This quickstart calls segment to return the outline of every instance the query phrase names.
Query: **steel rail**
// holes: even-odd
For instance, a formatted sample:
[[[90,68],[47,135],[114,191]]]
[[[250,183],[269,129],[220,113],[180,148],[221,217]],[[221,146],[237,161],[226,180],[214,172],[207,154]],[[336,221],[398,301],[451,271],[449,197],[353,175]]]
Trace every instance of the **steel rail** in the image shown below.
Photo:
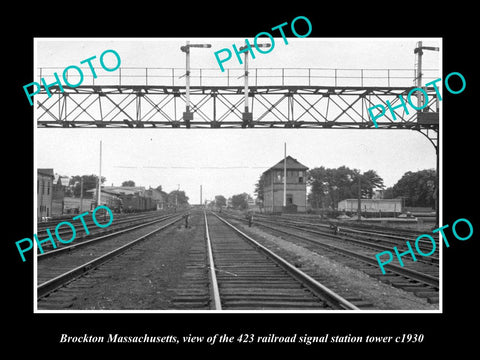
[[[386,245],[376,244],[369,241],[351,238],[347,238],[346,241],[351,242],[360,246],[371,248],[384,251],[388,251],[392,249],[392,247]],[[305,228],[301,226],[294,225],[288,222],[285,222],[290,228],[303,231],[317,235],[319,235],[342,239],[342,236],[338,235],[333,235],[322,231],[311,229]],[[379,241],[393,245],[400,245],[396,242],[393,242],[387,239],[380,239]],[[366,231],[353,231],[353,233],[357,233],[357,235],[370,236],[370,234]],[[432,262],[439,263],[439,258],[434,256],[428,257]],[[263,219],[259,221],[272,223],[277,224],[276,222]],[[429,244],[431,243],[426,241],[422,240],[418,243]],[[346,228],[342,227],[342,232],[344,228],[346,232],[350,232],[351,229]],[[400,238],[404,241],[406,239]],[[425,260],[424,262],[430,262]]]
[[[123,225],[128,223],[144,221],[158,217],[158,214],[153,214],[151,213],[147,215],[143,215],[128,217],[123,217],[116,221],[115,224],[112,223],[113,226]],[[41,236],[46,235],[46,229],[50,229],[54,225],[58,225],[60,220],[55,223],[46,227],[40,227],[42,228],[37,227],[37,236]],[[74,232],[69,228],[64,230],[58,231],[58,234],[61,235],[70,234]],[[86,227],[91,231],[90,225],[96,225],[93,220],[84,221]],[[167,216],[170,214],[165,214],[163,215]],[[95,234],[95,231],[90,233]],[[77,227],[74,228],[77,230]]]
[[[124,229],[111,233],[88,240],[84,241],[71,245],[67,246],[63,246],[54,250],[48,251],[41,254],[37,254],[37,259],[42,260],[52,256],[57,255],[60,253],[70,251],[77,248],[90,244],[94,242],[102,241],[106,239],[132,231],[161,221],[168,220],[176,215],[167,215],[167,216],[154,220],[144,223],[139,224],[129,228]]]
[[[137,219],[148,218],[149,216],[153,216],[157,213],[170,214],[170,212],[153,210],[139,213],[114,213],[115,217],[120,220],[131,219]],[[79,215],[83,214],[71,214],[69,215],[63,215],[50,220],[44,222],[40,221],[37,222],[37,230],[39,231],[57,225],[61,221],[73,221],[72,216]],[[85,220],[85,223],[89,224],[94,223],[93,220]],[[93,211],[86,211],[91,218]]]
[[[205,228],[205,232],[207,244],[207,248],[209,264],[210,281],[211,285],[211,290],[213,294],[214,304],[214,310],[222,310],[221,302],[218,284],[213,256],[213,254],[209,232],[207,216],[204,210]]]
[[[278,264],[292,276],[299,281],[320,298],[334,307],[339,307],[348,310],[360,310],[360,309],[310,276],[296,268],[296,267],[261,244],[224,219],[212,212],[212,214],[244,238],[254,246]]]
[[[37,299],[41,298],[61,287],[65,285],[69,282],[79,277],[101,265],[116,256],[124,252],[133,246],[144,240],[148,237],[155,233],[163,230],[181,220],[183,216],[179,216],[178,218],[134,240],[97,258],[92,260],[69,271],[45,282],[37,286]]]
[[[321,243],[303,236],[296,234],[271,226],[261,223],[261,221],[257,221],[257,223],[264,227],[289,235],[299,238],[302,240],[331,251],[359,260],[368,264],[377,266],[378,262],[370,257],[345,249],[331,245]],[[386,270],[390,271],[399,275],[406,276],[413,279],[438,288],[439,286],[439,278],[410,269],[398,266],[394,264],[388,264],[384,266]]]
[[[327,228],[329,226],[322,224],[304,223],[296,221],[284,220],[281,225],[285,226],[317,235],[327,236],[333,238],[345,239],[340,236],[321,231],[320,229],[315,230],[310,228],[303,227],[302,225]],[[348,238],[347,241],[369,248],[373,248],[379,250],[391,250],[392,248],[386,245],[376,244],[369,241],[351,238]],[[368,231],[356,230],[342,226],[342,231],[349,232],[363,236],[372,236]],[[378,233],[372,234],[383,237],[400,239],[405,241],[405,238],[393,235]],[[279,223],[274,220],[269,220],[263,217],[256,222],[264,222],[277,225]],[[379,239],[380,242],[392,245],[399,245],[398,242],[395,242],[388,239]],[[435,256],[428,257],[432,261],[421,261],[427,263],[432,262],[439,263],[439,258]],[[419,244],[430,244],[430,241],[420,240]],[[245,220],[232,214],[228,215],[243,221]],[[412,238],[407,240],[413,240]]]
[[[386,232],[374,229],[357,229],[350,226],[353,224],[338,223],[346,232],[359,233],[357,234],[375,235],[382,236],[382,237],[405,241],[406,240],[414,240],[414,237],[418,236],[418,232],[413,232],[413,230],[410,234],[403,236],[395,235],[391,233]],[[329,228],[329,225],[320,223],[307,222],[311,220],[304,221],[296,219],[278,219],[285,223],[294,224],[302,226],[302,225],[306,225],[314,227],[318,227]],[[261,217],[267,221],[271,221],[265,216],[260,215],[256,217]],[[430,241],[421,241],[427,244]],[[410,236],[413,238],[404,238]],[[402,228],[401,231],[405,231]]]
[[[46,228],[55,227],[59,222],[64,221],[72,221],[72,216],[80,215],[82,214],[63,214],[61,215],[55,217],[55,218],[51,217],[50,216],[48,220],[43,220],[42,221],[41,216],[37,216],[37,231],[43,230]],[[87,212],[90,217],[93,211],[88,210],[90,211],[84,211]],[[88,223],[88,221],[94,221],[92,220],[87,220],[84,222]]]

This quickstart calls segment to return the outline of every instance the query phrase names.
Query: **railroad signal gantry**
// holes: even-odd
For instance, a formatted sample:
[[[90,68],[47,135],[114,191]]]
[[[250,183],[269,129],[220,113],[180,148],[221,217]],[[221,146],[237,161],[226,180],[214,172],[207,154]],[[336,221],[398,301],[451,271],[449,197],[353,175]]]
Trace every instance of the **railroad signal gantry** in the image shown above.
[[[113,128],[125,127],[132,128],[180,128],[184,127],[205,128],[323,128],[362,129],[375,127],[366,109],[379,103],[387,106],[387,100],[393,108],[400,102],[399,97],[406,96],[415,86],[392,86],[392,82],[405,77],[405,70],[385,69],[360,69],[352,70],[307,68],[303,69],[253,69],[249,74],[248,95],[238,79],[245,76],[245,69],[231,69],[220,77],[216,69],[193,69],[187,73],[199,85],[185,86],[177,83],[181,69],[151,68],[120,68],[118,74],[99,77],[74,88],[53,86],[48,89],[52,96],[48,96],[43,86],[36,98],[36,118],[38,127],[59,127],[80,128],[84,127]],[[406,113],[404,109],[395,111],[396,119],[387,113],[378,124],[379,129],[409,129],[438,131],[438,100],[434,87],[425,88],[429,102],[422,111]],[[181,105],[197,117],[195,121],[183,118],[185,114],[180,112]],[[44,78],[54,70],[42,68],[40,72]],[[368,85],[373,80],[381,79],[386,85]],[[246,95],[251,98],[251,106],[245,103]],[[244,110],[249,109],[250,117],[244,117]],[[356,84],[343,85],[347,82]]]

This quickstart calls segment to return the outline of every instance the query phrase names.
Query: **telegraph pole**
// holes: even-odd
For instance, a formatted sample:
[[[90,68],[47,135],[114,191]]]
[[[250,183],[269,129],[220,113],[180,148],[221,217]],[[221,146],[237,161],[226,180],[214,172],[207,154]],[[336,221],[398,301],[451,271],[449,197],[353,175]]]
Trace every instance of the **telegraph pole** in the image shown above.
[[[358,221],[361,221],[361,176],[359,171],[358,178],[358,207],[357,211]]]
[[[101,179],[102,161],[102,141],[100,141],[100,152],[99,165],[99,169],[98,188],[98,193],[97,202],[97,206],[101,205]]]
[[[180,187],[180,184],[178,184],[175,198],[175,205],[176,209],[178,205],[178,195]]]
[[[284,175],[283,192],[283,206],[285,209],[286,205],[286,181],[287,176],[286,163],[286,141],[284,144]]]
[[[83,211],[83,176],[81,176],[80,184],[81,188],[80,199],[80,206],[79,213],[82,213]]]

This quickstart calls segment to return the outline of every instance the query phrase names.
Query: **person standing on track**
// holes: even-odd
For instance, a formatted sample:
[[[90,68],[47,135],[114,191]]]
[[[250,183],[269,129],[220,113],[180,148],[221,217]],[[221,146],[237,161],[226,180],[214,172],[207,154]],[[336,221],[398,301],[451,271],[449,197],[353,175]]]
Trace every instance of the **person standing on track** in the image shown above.
[[[339,231],[339,228],[337,224],[330,223],[330,229],[332,229],[334,233],[334,235],[337,235]]]
[[[253,212],[248,212],[247,214],[248,226],[251,227],[253,222]]]

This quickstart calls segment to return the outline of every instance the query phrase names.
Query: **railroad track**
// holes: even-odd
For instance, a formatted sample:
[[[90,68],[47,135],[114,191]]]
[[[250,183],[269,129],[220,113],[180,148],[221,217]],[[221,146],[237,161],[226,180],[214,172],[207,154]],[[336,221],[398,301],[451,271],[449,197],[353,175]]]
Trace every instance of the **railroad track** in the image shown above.
[[[85,221],[85,225],[89,230],[89,234],[87,234],[82,223],[79,220],[75,221],[69,220],[75,228],[76,236],[74,242],[75,246],[82,242],[96,238],[101,234],[106,234],[132,228],[136,225],[140,226],[170,218],[175,216],[175,214],[155,213],[150,213],[146,215],[125,216],[120,219],[115,218],[111,225],[106,228],[99,228],[94,224],[93,220],[89,220]],[[42,248],[45,255],[53,251],[54,253],[63,248],[71,248],[71,245],[57,241],[56,244],[57,248],[55,251],[51,242],[46,242],[42,244]],[[73,230],[69,227],[68,227],[58,231],[58,236],[63,239],[70,239],[73,235]],[[37,236],[39,240],[47,239],[46,227],[37,230]],[[54,232],[55,226],[49,228],[53,237],[55,238]]]
[[[173,301],[177,308],[196,309],[210,308],[216,310],[283,310],[290,309],[313,310],[359,310],[354,301],[361,303],[361,299],[348,300],[314,279],[268,249],[218,215],[211,213],[204,213],[205,239],[196,239],[197,246],[191,249],[191,261],[182,283],[175,290],[177,295]]]
[[[41,261],[48,258],[72,251],[72,250],[98,243],[101,241],[107,240],[132,231],[139,229],[170,219],[175,218],[176,214],[171,214],[160,217],[150,217],[147,219],[141,219],[141,221],[123,223],[122,225],[118,226],[114,229],[108,230],[106,235],[104,231],[97,232],[93,232],[90,236],[85,236],[73,242],[72,245],[66,245],[59,242],[56,249],[51,246],[47,248],[43,254],[37,253],[37,260]]]
[[[412,245],[415,241],[415,238],[407,238],[391,234],[363,231],[341,227],[339,231],[338,235],[334,235],[328,225],[292,222],[288,221],[282,221],[269,219],[265,217],[256,217],[256,223],[264,224],[271,224],[275,226],[279,226],[286,227],[326,238],[325,237],[341,240],[338,244],[345,243],[351,243],[359,247],[369,249],[375,252],[373,256],[380,251],[391,251],[396,245],[400,252],[405,251],[406,240],[409,240]],[[417,262],[428,264],[435,264],[433,271],[438,273],[438,269],[439,259],[437,250],[433,255],[426,257],[417,257]],[[428,249],[432,246],[430,241],[420,239],[418,243],[421,248]],[[243,218],[229,213],[229,216],[241,221],[247,221]]]
[[[62,221],[66,221],[74,223],[80,223],[81,220],[72,221],[72,219],[80,214],[71,214],[68,216],[62,216],[54,219],[47,222],[37,222],[37,234],[41,234],[45,233],[46,228],[53,229]],[[156,215],[159,211],[148,211],[150,212],[138,213],[114,213],[115,222],[120,222],[124,220],[133,220],[151,217]],[[91,215],[92,211],[88,211],[89,214],[84,217],[84,220],[89,229],[91,224],[93,228],[95,223],[91,219]],[[97,221],[102,222],[102,214],[104,210],[100,208]]]
[[[308,245],[308,248],[327,256],[348,266],[359,269],[367,274],[393,286],[411,292],[417,296],[424,298],[431,303],[438,303],[439,299],[439,270],[438,263],[430,262],[420,263],[404,259],[405,267],[389,264],[385,266],[386,273],[384,276],[379,269],[377,261],[375,257],[376,251],[372,248],[358,246],[351,242],[345,242],[339,241],[340,237],[331,234],[327,235],[319,233],[310,232],[298,227],[293,227],[287,223],[282,224],[267,222],[257,218],[254,223],[274,233],[273,234],[298,240],[303,243]],[[246,220],[237,217],[236,219],[242,221]]]
[[[351,237],[356,237],[361,239],[372,240],[379,244],[383,244],[386,246],[395,246],[400,244],[404,244],[406,240],[414,241],[419,234],[419,231],[406,231],[402,229],[394,230],[393,229],[389,230],[372,229],[356,224],[351,224],[335,222],[336,225],[340,227],[343,234],[347,234]],[[314,230],[321,232],[326,235],[331,235],[330,225],[325,223],[307,221],[305,220],[293,220],[276,216],[267,216],[256,213],[255,217],[265,222],[269,222],[273,224],[278,224],[278,223],[291,225],[292,227],[297,226],[300,228]],[[418,244],[424,244],[428,246],[431,242],[424,240],[420,240]],[[438,234],[432,234],[432,236],[438,240]],[[227,213],[231,216],[238,216],[231,213]]]
[[[361,247],[369,248],[375,251],[391,251],[395,245],[401,253],[407,239],[412,245],[416,240],[418,235],[418,231],[415,235],[409,234],[409,237],[401,236],[386,232],[380,232],[373,230],[359,230],[349,226],[342,226],[339,230],[337,235],[334,235],[330,225],[317,223],[292,221],[273,216],[273,217],[255,214],[255,223],[277,225],[321,236],[338,239],[346,242],[350,242]],[[417,257],[418,262],[439,264],[438,249],[436,253],[427,257]],[[417,242],[421,248],[429,249],[432,246],[430,241],[421,239]],[[231,218],[241,221],[246,222],[244,218],[230,212],[224,212]],[[438,234],[432,234],[434,238],[438,241]]]
[[[354,230],[367,231],[373,234],[374,233],[381,235],[389,236],[390,235],[406,237],[413,237],[418,236],[419,230],[404,228],[395,228],[388,226],[384,226],[377,224],[364,222],[360,223],[354,221],[339,220],[333,219],[340,226]],[[274,215],[269,217],[281,219],[281,221],[293,221],[305,224],[310,224],[318,226],[328,227],[328,219],[323,219],[317,215],[305,215],[285,214],[280,215]],[[261,214],[259,215],[263,216],[265,215]]]
[[[116,258],[130,250],[151,236],[168,228],[182,220],[182,214],[177,215],[163,218],[147,224],[138,225],[115,234],[109,234],[107,242],[104,236],[80,244],[57,250],[54,257],[47,253],[37,259],[37,303],[38,309],[64,308],[70,305],[63,300],[69,299],[72,292],[81,293],[83,287],[91,286],[84,281],[80,284],[74,285],[87,274],[89,275],[107,262],[114,263]],[[121,264],[116,266],[127,266],[128,264]]]

